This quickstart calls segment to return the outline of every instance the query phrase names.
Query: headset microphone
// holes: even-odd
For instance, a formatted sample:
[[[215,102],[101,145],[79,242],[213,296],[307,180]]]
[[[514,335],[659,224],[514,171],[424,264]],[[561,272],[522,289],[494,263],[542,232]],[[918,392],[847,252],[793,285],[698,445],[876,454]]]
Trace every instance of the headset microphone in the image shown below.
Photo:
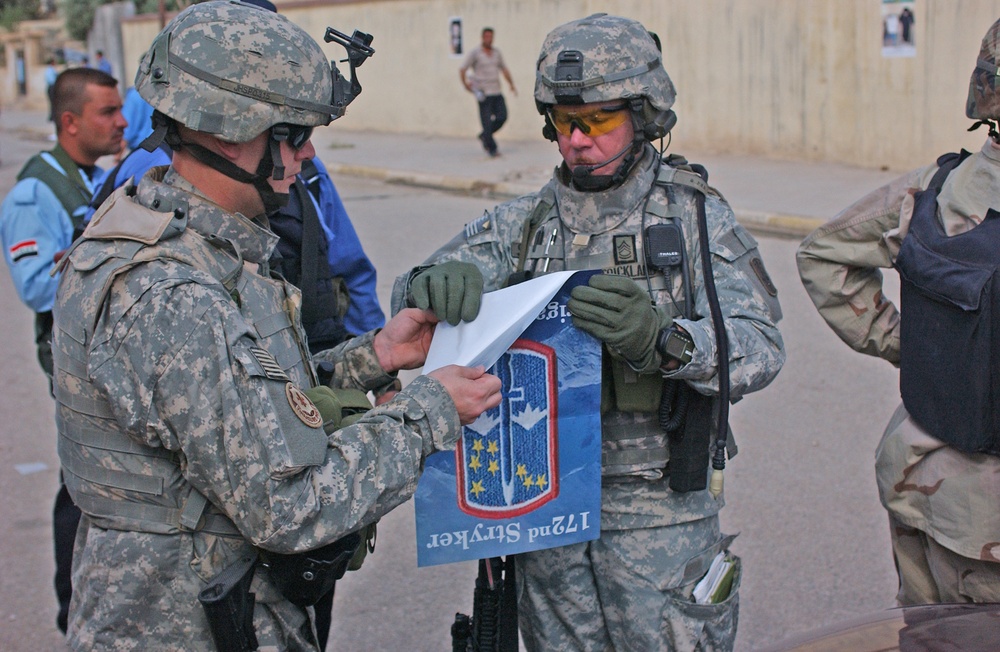
[[[594,171],[604,167],[623,157],[633,147],[633,143],[630,142],[621,150],[617,154],[605,161],[594,164],[576,166],[572,171],[572,176],[574,181],[581,181],[592,175]]]

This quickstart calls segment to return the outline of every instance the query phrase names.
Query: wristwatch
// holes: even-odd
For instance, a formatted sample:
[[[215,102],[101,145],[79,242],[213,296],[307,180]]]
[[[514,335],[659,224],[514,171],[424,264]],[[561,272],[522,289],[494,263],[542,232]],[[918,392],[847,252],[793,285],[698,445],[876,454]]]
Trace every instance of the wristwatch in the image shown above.
[[[663,358],[664,363],[674,360],[678,361],[682,365],[686,365],[690,361],[695,350],[694,342],[688,334],[674,326],[661,330],[657,338],[656,347]]]

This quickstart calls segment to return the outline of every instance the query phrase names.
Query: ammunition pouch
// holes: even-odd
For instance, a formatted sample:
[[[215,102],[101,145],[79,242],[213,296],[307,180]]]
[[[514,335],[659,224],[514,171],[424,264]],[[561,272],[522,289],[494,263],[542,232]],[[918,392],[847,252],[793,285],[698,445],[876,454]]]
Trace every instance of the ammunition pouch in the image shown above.
[[[286,599],[300,607],[312,606],[334,586],[335,582],[343,576],[363,539],[357,531],[347,535],[328,545],[303,553],[288,555],[262,552],[264,564],[269,570],[271,581]]]
[[[246,652],[258,649],[258,642],[254,631],[253,618],[255,596],[250,589],[258,559],[256,555],[247,555],[224,569],[210,581],[209,585],[199,593],[198,599],[204,608],[212,636],[219,652]]]
[[[602,415],[613,408],[623,412],[636,412],[653,413],[657,411],[660,405],[664,379],[659,371],[642,375],[635,371],[622,359],[612,356],[605,351],[602,385],[602,402],[601,409]]]

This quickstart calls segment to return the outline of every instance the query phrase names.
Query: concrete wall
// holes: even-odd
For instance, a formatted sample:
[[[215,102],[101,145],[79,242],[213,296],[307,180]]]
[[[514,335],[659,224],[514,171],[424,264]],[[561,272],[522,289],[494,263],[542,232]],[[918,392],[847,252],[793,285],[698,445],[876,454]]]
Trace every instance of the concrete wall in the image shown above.
[[[96,64],[96,51],[101,50],[107,60],[111,63],[113,75],[119,80],[122,92],[131,85],[131,78],[123,77],[124,65],[124,58],[122,38],[122,31],[119,27],[122,21],[135,15],[135,4],[129,0],[125,2],[118,2],[100,6],[96,8],[93,25],[88,33],[88,55],[92,66]]]
[[[356,28],[373,34],[376,53],[358,72],[365,91],[332,128],[473,136],[479,131],[475,101],[459,84],[457,70],[462,60],[450,53],[448,22],[453,16],[463,19],[465,51],[477,46],[482,25],[496,29],[495,44],[502,52],[520,93],[516,98],[506,92],[511,118],[499,136],[503,139],[540,139],[541,120],[532,103],[535,61],[544,35],[557,24],[600,11],[634,17],[662,36],[665,65],[679,91],[675,109],[679,118],[671,150],[731,151],[791,159],[817,160],[908,170],[958,146],[979,147],[986,132],[965,133],[971,122],[963,116],[968,84],[983,34],[1000,15],[1000,0],[918,0],[914,1],[916,57],[883,58],[880,0],[655,0],[375,0],[359,2],[278,2],[282,11],[321,42],[328,24],[348,34]],[[125,80],[131,81],[139,57],[159,28],[157,16],[124,20]],[[329,43],[323,47],[332,58],[344,59],[344,48]]]

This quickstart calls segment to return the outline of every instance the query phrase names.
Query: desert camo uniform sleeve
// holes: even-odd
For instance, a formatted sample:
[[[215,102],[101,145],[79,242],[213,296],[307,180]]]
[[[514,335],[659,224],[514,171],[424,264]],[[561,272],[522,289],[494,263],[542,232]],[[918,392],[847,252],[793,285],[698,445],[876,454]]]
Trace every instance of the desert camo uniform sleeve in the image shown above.
[[[801,281],[820,314],[835,333],[854,350],[884,359],[898,366],[900,353],[898,308],[883,294],[883,269],[891,268],[906,230],[913,207],[913,194],[928,184],[936,166],[930,166],[910,173],[866,195],[809,235],[799,246],[796,256]]]

